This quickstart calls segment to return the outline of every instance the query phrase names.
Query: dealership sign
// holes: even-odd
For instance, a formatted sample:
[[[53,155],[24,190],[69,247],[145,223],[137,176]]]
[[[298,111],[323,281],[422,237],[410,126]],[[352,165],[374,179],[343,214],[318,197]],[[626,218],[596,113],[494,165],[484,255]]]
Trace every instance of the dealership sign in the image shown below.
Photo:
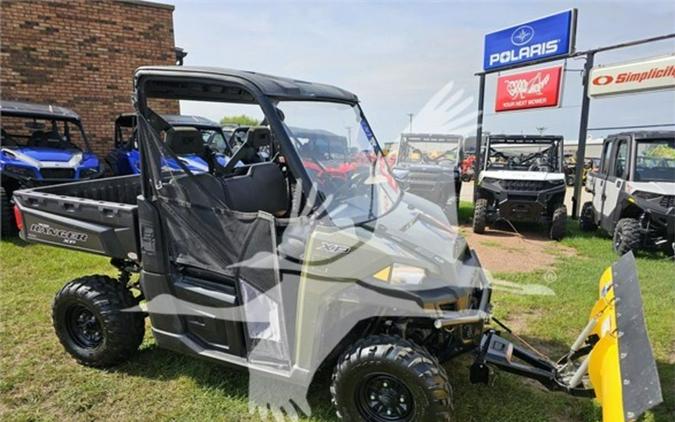
[[[561,85],[563,70],[562,65],[530,71],[501,76],[497,79],[497,86],[495,110],[497,112],[559,106],[561,95]]]
[[[667,89],[675,87],[675,55],[653,58],[635,62],[607,66],[595,67],[590,72],[588,92],[590,97],[651,90]]]
[[[484,70],[488,71],[510,67],[548,58],[568,56],[574,49],[576,22],[576,8],[559,13],[485,35],[484,49]]]

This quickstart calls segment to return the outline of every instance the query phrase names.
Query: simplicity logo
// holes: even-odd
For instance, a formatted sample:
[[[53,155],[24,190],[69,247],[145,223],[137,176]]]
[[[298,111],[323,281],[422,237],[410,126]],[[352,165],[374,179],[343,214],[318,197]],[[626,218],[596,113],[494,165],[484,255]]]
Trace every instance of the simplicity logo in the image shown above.
[[[521,46],[526,44],[531,41],[534,36],[534,29],[528,25],[523,26],[519,27],[513,32],[511,36],[511,43],[517,46]]]

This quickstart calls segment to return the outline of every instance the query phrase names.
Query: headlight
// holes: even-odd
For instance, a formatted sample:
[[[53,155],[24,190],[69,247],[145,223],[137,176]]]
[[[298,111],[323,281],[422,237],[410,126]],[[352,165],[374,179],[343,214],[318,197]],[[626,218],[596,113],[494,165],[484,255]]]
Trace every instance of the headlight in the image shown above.
[[[495,178],[485,177],[481,180],[481,183],[486,183],[493,184],[498,183],[499,180]]]
[[[80,170],[80,177],[86,178],[87,177],[91,177],[95,175],[99,172],[97,168],[83,168],[81,169]]]
[[[11,165],[6,165],[4,168],[4,172],[11,173],[19,176],[26,177],[35,177],[35,173],[34,169],[19,166]]]
[[[561,185],[565,183],[564,179],[558,179],[554,180],[547,180],[547,182],[549,185],[556,186]]]
[[[374,275],[374,278],[393,285],[419,285],[426,275],[426,271],[421,268],[409,265],[396,263],[383,269]]]

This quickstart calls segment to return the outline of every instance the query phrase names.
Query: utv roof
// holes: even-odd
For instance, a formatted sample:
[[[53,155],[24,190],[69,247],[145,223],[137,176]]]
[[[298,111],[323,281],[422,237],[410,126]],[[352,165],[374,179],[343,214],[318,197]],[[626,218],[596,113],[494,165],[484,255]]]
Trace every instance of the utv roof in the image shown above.
[[[1,100],[0,103],[0,114],[8,116],[23,117],[47,119],[66,120],[80,122],[80,116],[68,108],[46,104],[38,104],[25,102]]]
[[[341,102],[354,103],[358,102],[358,97],[350,92],[334,86],[275,76],[249,71],[210,67],[174,66],[149,66],[138,68],[135,73],[135,78],[150,76],[185,77],[221,79],[225,82],[235,80],[245,81],[254,85],[266,96],[282,99],[295,100],[322,100],[327,101],[331,100]],[[191,93],[183,85],[184,92],[173,94],[156,87],[147,87],[147,95],[165,98],[184,98]],[[250,97],[247,101],[240,98],[240,102],[254,102]]]
[[[409,142],[444,142],[453,141],[458,142],[463,139],[463,135],[450,134],[428,133],[405,133],[401,135],[403,140],[404,139]]]
[[[671,138],[675,138],[675,131],[670,130],[654,131],[648,131],[645,130],[641,131],[631,131],[623,132],[615,134],[608,135],[607,138],[610,138],[622,136],[627,136],[632,137],[636,139],[650,139]]]
[[[498,134],[493,135],[489,135],[488,139],[492,143],[545,143],[550,142],[561,141],[564,139],[563,136],[557,135],[516,135]]]
[[[214,121],[201,116],[189,115],[162,115],[161,117],[167,121],[172,126],[193,126],[199,128],[216,128],[220,129],[220,125]],[[135,125],[136,113],[123,113],[118,116],[116,120],[118,125],[124,127],[130,127]]]

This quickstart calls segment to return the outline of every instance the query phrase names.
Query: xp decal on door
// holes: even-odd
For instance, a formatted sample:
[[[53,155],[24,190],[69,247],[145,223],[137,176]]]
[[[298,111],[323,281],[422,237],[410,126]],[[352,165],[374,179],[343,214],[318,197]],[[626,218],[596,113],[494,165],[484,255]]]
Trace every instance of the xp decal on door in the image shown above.
[[[662,250],[672,255],[675,247],[675,131],[641,131],[621,133],[607,137],[603,145],[602,155],[599,169],[590,175],[585,188],[594,195],[592,201],[585,203],[580,216],[580,228],[585,231],[592,231],[600,227],[612,236],[614,250],[621,255],[629,251],[635,252],[641,249],[652,250]]]

